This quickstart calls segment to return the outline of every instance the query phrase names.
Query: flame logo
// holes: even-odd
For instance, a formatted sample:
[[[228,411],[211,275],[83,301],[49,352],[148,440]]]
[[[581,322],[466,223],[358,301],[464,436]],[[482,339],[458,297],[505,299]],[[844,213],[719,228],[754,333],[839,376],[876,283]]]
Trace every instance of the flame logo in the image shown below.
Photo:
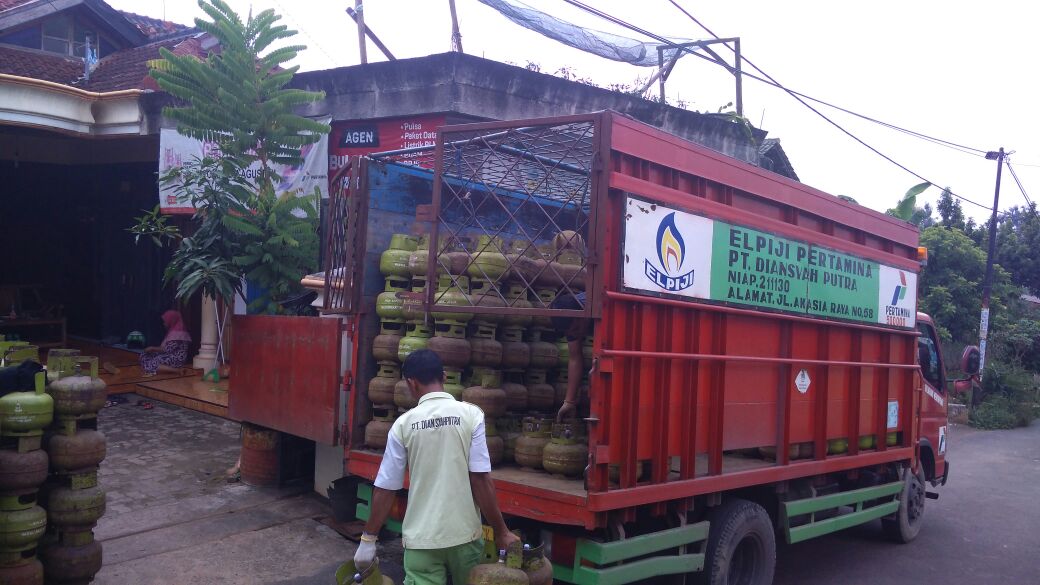
[[[661,221],[657,235],[657,249],[662,268],[669,274],[676,274],[682,266],[685,254],[685,244],[681,234],[675,224],[675,215],[673,211]]]
[[[892,300],[891,305],[895,306],[896,305],[905,298],[908,287],[907,286],[906,277],[904,271],[899,271],[900,280],[900,284],[895,287]]]

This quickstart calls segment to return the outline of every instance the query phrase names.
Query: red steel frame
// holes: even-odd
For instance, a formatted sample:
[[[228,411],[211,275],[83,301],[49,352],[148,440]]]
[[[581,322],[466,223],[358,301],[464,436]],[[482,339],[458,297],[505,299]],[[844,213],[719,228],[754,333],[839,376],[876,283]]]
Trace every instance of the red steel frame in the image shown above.
[[[439,130],[438,154],[445,131],[503,129],[595,118],[597,127],[588,259],[589,279],[587,315],[596,318],[593,353],[597,366],[591,379],[589,439],[591,462],[585,499],[535,486],[495,481],[504,513],[555,523],[597,528],[608,525],[608,517],[630,521],[640,507],[648,506],[655,516],[698,495],[896,462],[916,462],[917,412],[920,398],[915,331],[634,294],[623,289],[621,282],[625,193],[698,214],[816,244],[916,272],[917,231],[912,226],[691,143],[611,112],[586,116],[463,125]],[[775,464],[723,473],[724,449],[748,428],[772,425],[777,454]],[[753,375],[772,381],[753,391],[772,398],[772,416],[726,421],[727,395],[748,391],[727,378]],[[355,451],[348,454],[347,471],[372,480],[378,468],[379,455]],[[885,447],[887,401],[899,401],[901,439],[895,447]],[[793,400],[793,374],[800,366],[810,370],[815,383],[809,400]],[[807,434],[815,449],[813,458],[790,462],[787,447]],[[849,437],[848,454],[827,456],[827,440],[837,435]],[[764,354],[731,351],[734,343],[775,344]],[[862,433],[876,435],[877,448],[860,452],[856,439]],[[610,485],[610,465],[619,466],[620,483]],[[440,158],[432,216],[438,215]],[[650,477],[639,479],[641,461],[650,462]],[[698,469],[697,455],[706,455],[707,470]],[[354,356],[360,351],[357,334],[354,339]],[[861,411],[865,401],[874,411]]]

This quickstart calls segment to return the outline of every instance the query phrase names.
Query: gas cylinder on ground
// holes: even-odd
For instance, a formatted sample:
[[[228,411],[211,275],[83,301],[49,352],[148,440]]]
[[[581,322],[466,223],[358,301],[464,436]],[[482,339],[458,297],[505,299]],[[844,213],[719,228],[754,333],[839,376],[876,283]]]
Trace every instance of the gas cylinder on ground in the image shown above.
[[[71,528],[89,529],[94,526],[106,510],[106,493],[97,485],[75,489],[66,485],[56,485],[49,482],[41,491],[42,504],[47,511],[48,524],[63,530]]]
[[[528,328],[528,341],[531,353],[530,367],[538,369],[546,369],[559,366],[558,349],[556,345],[545,340],[550,330],[536,327]]]
[[[403,319],[402,309],[404,301],[397,293],[408,291],[410,287],[411,281],[410,277],[406,277],[391,275],[386,278],[383,292],[379,293],[376,298],[376,312],[380,319],[389,320],[399,320]]]
[[[435,335],[428,341],[427,348],[438,354],[445,367],[464,368],[470,363],[472,352],[471,343],[465,337],[465,329],[460,325],[453,325],[438,323],[435,327]]]
[[[48,584],[63,585],[77,585],[89,583],[102,566],[102,545],[94,539],[93,533],[86,531],[57,531],[47,536],[39,549],[40,558],[43,563]]]
[[[543,309],[550,309],[552,304],[558,293],[558,289],[551,286],[540,286],[534,290],[534,293],[530,300],[534,308]],[[537,327],[545,329],[552,329],[552,323],[550,317],[544,316],[535,316],[532,320],[532,327]]]
[[[392,409],[373,409],[373,419],[366,424],[364,433],[365,443],[368,447],[378,450],[383,450],[386,446],[388,434],[395,418],[395,414]]]
[[[54,399],[44,391],[44,382],[46,378],[44,372],[38,372],[35,378],[35,387],[33,391],[12,392],[0,397],[0,436],[17,437],[35,437],[44,434],[42,429],[53,421],[54,415]]]
[[[439,308],[448,307],[458,307],[460,311],[432,311],[432,318],[439,324],[444,323],[464,325],[473,318],[473,314],[467,310],[475,304],[467,292],[470,286],[468,277],[443,274],[438,277],[437,287],[433,299],[433,304]]]
[[[60,348],[49,349],[47,356],[47,382],[49,383],[58,379],[66,375],[70,375],[74,370],[74,358],[80,356],[80,350],[76,349]]]
[[[47,512],[37,504],[35,492],[29,492],[19,495],[0,495],[0,553],[10,553],[28,550],[35,547],[39,538],[44,534],[47,523]]]
[[[496,466],[502,463],[504,456],[504,440],[499,434],[497,427],[496,419],[490,418],[485,418],[485,436],[491,465]]]
[[[544,544],[534,547],[524,544],[522,569],[527,575],[529,581],[529,585],[552,585],[553,581],[553,570],[552,565],[548,558],[544,556]]]
[[[502,326],[499,332],[499,338],[502,348],[501,368],[506,369],[520,369],[527,368],[530,364],[531,352],[529,344],[523,341],[523,329],[513,326]]]
[[[46,480],[48,469],[48,457],[46,452],[41,449],[36,449],[23,452],[16,449],[2,449],[0,453],[0,493],[35,489]]]
[[[445,367],[445,381],[443,385],[444,391],[452,395],[457,400],[461,400],[462,394],[465,388],[462,384],[462,369]]]
[[[427,284],[425,275],[416,275],[411,278],[410,294],[401,293],[403,297],[402,302],[401,311],[402,319],[408,322],[424,322],[426,316],[422,305],[425,297]]]
[[[496,327],[479,321],[470,326],[470,343],[472,350],[470,361],[473,366],[489,367],[493,368],[501,366],[503,356],[503,345],[495,339]]]
[[[528,392],[528,407],[533,410],[544,412],[552,410],[555,399],[555,390],[550,384],[546,383],[547,375],[546,371],[542,369],[528,369],[526,375],[525,382]]]
[[[570,477],[579,477],[583,474],[588,461],[588,447],[584,442],[584,430],[577,420],[554,423],[550,441],[543,449],[543,468],[551,473],[560,474]]]
[[[418,350],[427,348],[429,340],[432,336],[432,328],[427,324],[416,322],[410,322],[407,326],[407,332],[400,342],[398,352],[398,358],[401,363],[413,352]]]
[[[7,564],[0,560],[0,584],[7,585],[44,585],[44,570],[41,561],[33,556],[25,559],[19,559],[18,564]]]
[[[405,379],[401,379],[394,385],[393,404],[399,408],[404,410],[408,410],[418,405],[418,398],[414,395]]]
[[[47,387],[47,391],[54,400],[54,413],[60,417],[71,417],[96,414],[104,405],[107,398],[106,384],[98,376],[98,358],[91,356],[78,356],[73,359],[76,368],[72,375],[62,377],[54,381]]]
[[[483,279],[494,282],[499,280],[509,268],[509,264],[504,254],[505,246],[501,238],[481,234],[473,246],[473,259],[466,271],[471,277]]]
[[[386,276],[396,276],[408,278],[412,275],[409,267],[409,260],[412,252],[418,247],[416,238],[403,234],[393,234],[388,247],[380,256],[379,267],[380,273]]]
[[[500,288],[504,299],[505,304],[508,309],[528,309],[532,308],[532,304],[527,298],[527,287],[522,283],[510,282]],[[532,316],[523,314],[517,311],[509,311],[503,316],[502,323],[502,327],[512,327],[523,328],[529,326],[532,321]]]
[[[507,247],[506,259],[509,265],[506,278],[528,283],[533,283],[539,267],[536,261],[541,256],[538,248],[528,240],[518,239],[512,241]]]
[[[502,416],[506,413],[506,393],[501,387],[501,373],[495,370],[475,368],[471,381],[474,385],[463,390],[462,399],[467,402],[474,404],[481,408],[487,418],[496,418]]]
[[[552,420],[533,417],[528,417],[523,420],[522,436],[517,439],[514,449],[514,458],[516,463],[524,467],[535,469],[542,469],[543,463],[544,448],[550,441]]]
[[[106,456],[107,450],[106,437],[98,431],[90,429],[80,429],[68,434],[63,432],[55,433],[50,430],[44,438],[51,469],[56,472],[69,472],[98,466]]]
[[[371,379],[368,386],[367,395],[370,401],[374,405],[386,405],[393,404],[394,396],[394,386],[400,379],[400,369],[398,365],[385,362],[381,362],[376,376]]]
[[[281,432],[255,424],[242,422],[242,445],[240,463],[241,478],[244,483],[255,486],[264,486],[273,485],[278,482],[279,470],[279,461],[278,454],[281,443]]]
[[[380,333],[373,340],[372,350],[373,356],[378,362],[397,362],[398,358],[399,344],[405,332],[405,322],[401,320],[384,320],[381,322]]]
[[[499,559],[497,563],[477,564],[470,572],[467,581],[467,585],[529,585],[528,576],[521,570],[522,564],[522,550],[519,543],[514,543],[508,552],[504,550],[499,550]]]

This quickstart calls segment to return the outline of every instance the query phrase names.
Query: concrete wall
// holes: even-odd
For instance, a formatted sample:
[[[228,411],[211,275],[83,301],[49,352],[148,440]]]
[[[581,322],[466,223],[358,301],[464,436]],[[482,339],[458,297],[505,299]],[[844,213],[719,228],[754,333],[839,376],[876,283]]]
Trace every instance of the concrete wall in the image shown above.
[[[292,84],[297,87],[326,93],[326,100],[311,105],[303,112],[310,117],[331,114],[334,120],[368,119],[448,112],[488,119],[505,120],[587,113],[610,109],[739,159],[758,164],[758,149],[742,127],[716,115],[702,114],[664,105],[637,97],[590,86],[505,64],[459,53],[444,54],[297,74]],[[756,142],[765,137],[766,132],[755,130]]]

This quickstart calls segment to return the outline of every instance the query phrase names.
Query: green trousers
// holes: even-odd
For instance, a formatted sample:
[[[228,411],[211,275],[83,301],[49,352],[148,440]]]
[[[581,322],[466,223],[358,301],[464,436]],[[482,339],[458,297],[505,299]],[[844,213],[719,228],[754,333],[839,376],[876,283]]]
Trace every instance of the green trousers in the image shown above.
[[[470,570],[482,560],[484,546],[482,538],[471,542],[443,549],[405,549],[404,553],[405,585],[446,585],[447,575],[451,574],[453,585],[466,585]]]

